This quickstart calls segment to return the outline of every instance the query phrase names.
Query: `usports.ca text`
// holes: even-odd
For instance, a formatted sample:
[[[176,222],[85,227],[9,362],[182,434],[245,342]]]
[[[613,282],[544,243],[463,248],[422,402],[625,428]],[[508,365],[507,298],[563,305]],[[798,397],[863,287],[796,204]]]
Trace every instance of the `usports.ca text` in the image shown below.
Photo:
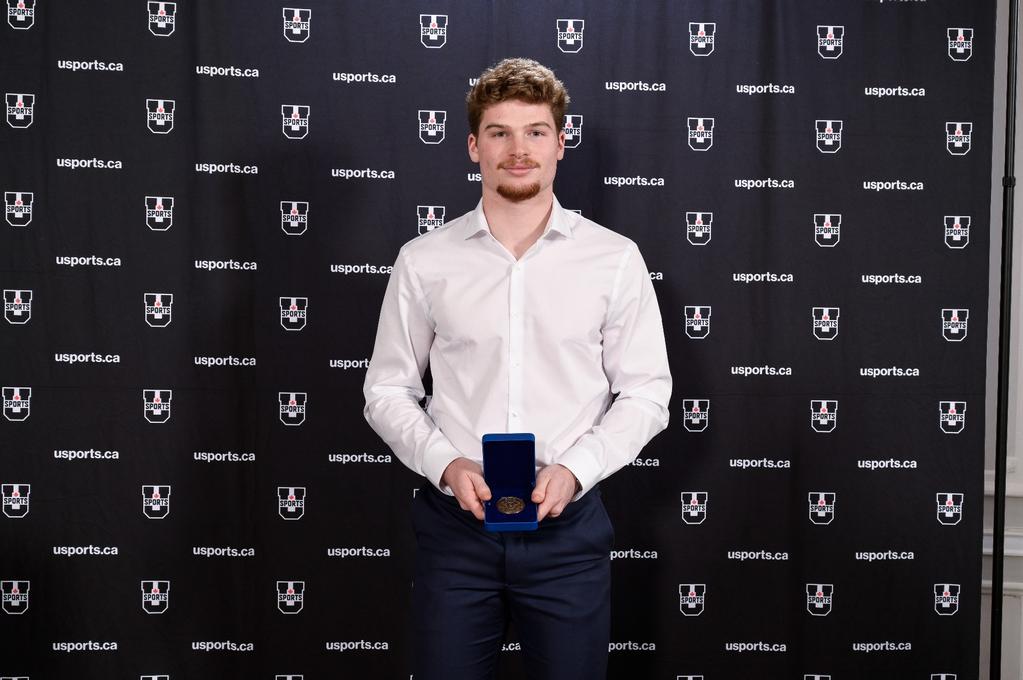
[[[195,69],[197,75],[214,76],[247,77],[245,78],[258,78],[260,73],[258,68],[240,68],[233,66],[227,66],[197,65]]]
[[[857,467],[861,469],[877,470],[882,469],[917,469],[918,465],[917,461],[909,459],[901,460],[891,458],[887,459],[874,459],[876,460],[862,459],[857,461]]]
[[[55,449],[52,456],[56,459],[71,460],[100,459],[119,460],[119,451],[115,450],[99,450],[95,449],[83,450],[69,450]]]
[[[342,652],[346,651],[359,650],[386,651],[389,649],[389,642],[385,641],[374,641],[359,640],[355,641],[345,641],[325,642],[326,651],[338,651]]]
[[[121,356],[117,354],[98,354],[94,352],[88,353],[54,353],[54,361],[58,363],[66,363],[70,364],[81,363],[121,363]]]
[[[787,652],[787,647],[786,643],[770,643],[758,641],[756,642],[731,642],[725,643],[725,650],[737,652]]]
[[[105,160],[94,158],[88,159],[66,158],[56,158],[56,163],[57,167],[68,168],[73,170],[82,168],[95,169],[123,169],[123,162],[120,160]]]
[[[863,183],[863,189],[878,192],[887,190],[910,191],[920,191],[924,190],[924,183],[919,181],[889,180],[865,180]]]
[[[383,274],[390,275],[394,265],[381,264],[380,265],[366,263],[362,264],[333,264],[329,266],[332,273],[339,273],[344,275],[355,274]]]
[[[902,367],[892,366],[890,367],[860,367],[860,376],[873,378],[884,377],[920,377],[920,369],[913,367]]]
[[[195,171],[208,174],[219,174],[223,173],[232,174],[258,174],[259,170],[257,165],[241,165],[233,163],[195,163]]]
[[[102,257],[94,255],[90,256],[58,256],[54,257],[57,265],[66,265],[71,267],[82,266],[97,266],[120,267],[122,262],[120,257]]]
[[[911,642],[883,641],[881,642],[856,642],[852,643],[852,647],[853,651],[859,651],[868,653],[882,651],[912,651],[912,646]]]
[[[254,650],[254,643],[237,643],[229,640],[227,641],[193,641],[191,646],[193,651],[229,651],[248,652]]]
[[[335,72],[331,75],[334,81],[346,83],[378,83],[393,84],[397,82],[397,76],[393,74],[378,74],[370,72],[361,73],[341,72]]]
[[[69,642],[71,641],[61,642],[51,642],[52,651],[65,652],[94,651],[118,651],[118,642],[114,641],[99,642],[93,641]]]

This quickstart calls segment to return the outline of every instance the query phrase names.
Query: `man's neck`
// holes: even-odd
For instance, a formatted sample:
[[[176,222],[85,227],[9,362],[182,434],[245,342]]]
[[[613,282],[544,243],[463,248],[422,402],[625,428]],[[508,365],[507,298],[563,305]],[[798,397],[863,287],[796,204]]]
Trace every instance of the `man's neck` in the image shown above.
[[[531,199],[519,202],[511,202],[493,191],[483,190],[483,210],[492,234],[518,261],[543,233],[553,208],[553,190],[549,188]]]

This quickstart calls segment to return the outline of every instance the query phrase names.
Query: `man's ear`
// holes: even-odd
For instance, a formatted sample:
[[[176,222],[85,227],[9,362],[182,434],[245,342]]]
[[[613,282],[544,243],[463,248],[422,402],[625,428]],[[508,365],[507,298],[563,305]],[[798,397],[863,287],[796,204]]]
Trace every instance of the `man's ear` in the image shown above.
[[[471,160],[476,163],[479,163],[479,153],[477,145],[477,139],[475,135],[471,133],[469,133],[467,141],[468,152]]]
[[[562,160],[564,156],[565,150],[565,142],[566,136],[563,129],[558,132],[558,148],[557,159]]]

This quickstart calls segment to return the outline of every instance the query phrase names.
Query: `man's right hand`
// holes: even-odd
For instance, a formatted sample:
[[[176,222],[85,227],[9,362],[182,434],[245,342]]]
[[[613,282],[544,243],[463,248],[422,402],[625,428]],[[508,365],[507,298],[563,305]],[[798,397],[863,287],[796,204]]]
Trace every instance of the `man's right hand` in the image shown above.
[[[483,521],[484,517],[483,502],[491,499],[491,492],[484,479],[480,465],[466,458],[460,457],[452,461],[447,467],[441,477],[441,483],[447,485],[452,491],[462,509],[473,513],[476,519]]]

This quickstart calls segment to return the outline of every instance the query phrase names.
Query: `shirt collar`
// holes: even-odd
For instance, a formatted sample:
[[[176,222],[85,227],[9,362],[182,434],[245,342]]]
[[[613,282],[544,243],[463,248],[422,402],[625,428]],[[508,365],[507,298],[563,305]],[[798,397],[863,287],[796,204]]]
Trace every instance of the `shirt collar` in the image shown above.
[[[554,195],[551,214],[543,233],[540,238],[547,237],[552,230],[567,238],[575,238],[572,233],[578,216],[563,208]],[[482,199],[481,198],[476,207],[469,215],[466,224],[463,228],[464,239],[468,239],[482,232],[490,231],[483,209]]]

